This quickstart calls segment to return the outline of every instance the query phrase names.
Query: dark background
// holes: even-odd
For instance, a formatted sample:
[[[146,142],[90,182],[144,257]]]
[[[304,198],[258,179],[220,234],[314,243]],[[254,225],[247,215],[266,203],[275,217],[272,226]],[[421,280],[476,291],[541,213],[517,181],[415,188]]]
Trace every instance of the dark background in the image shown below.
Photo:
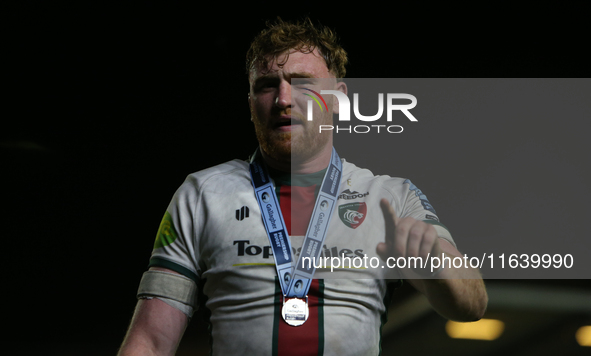
[[[336,4],[324,12],[315,12],[312,4],[299,12],[294,7],[255,3],[240,9],[234,5],[182,7],[152,3],[137,5],[76,4],[32,2],[9,5],[4,17],[4,103],[0,147],[2,167],[2,205],[5,276],[3,291],[4,320],[9,330],[5,346],[11,354],[114,355],[124,335],[135,304],[135,292],[150,255],[155,234],[170,198],[187,174],[233,158],[245,158],[257,147],[247,105],[248,86],[243,60],[252,37],[278,14],[287,20],[306,14],[337,30],[350,57],[347,76],[357,78],[423,77],[428,78],[478,77],[588,77],[585,30],[578,8],[518,9],[506,7],[464,8],[420,6],[376,5],[365,13],[353,4]],[[203,331],[203,326],[193,321],[190,336]],[[186,340],[187,347],[207,339]],[[559,281],[548,281],[548,285],[561,285]],[[578,286],[586,286],[588,281],[577,281]]]

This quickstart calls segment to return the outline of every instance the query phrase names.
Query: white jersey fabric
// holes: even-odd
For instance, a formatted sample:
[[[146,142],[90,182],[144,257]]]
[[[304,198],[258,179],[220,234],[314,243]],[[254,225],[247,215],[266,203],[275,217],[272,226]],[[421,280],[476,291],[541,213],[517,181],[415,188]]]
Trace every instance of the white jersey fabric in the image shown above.
[[[251,182],[248,161],[234,160],[189,175],[177,191],[167,209],[159,230],[149,266],[169,268],[195,280],[200,289],[200,305],[206,307],[211,327],[212,355],[307,355],[379,355],[381,327],[385,320],[390,288],[397,280],[376,279],[364,269],[349,270],[360,278],[337,279],[325,270],[318,270],[325,278],[314,282],[310,292],[310,318],[303,326],[291,327],[281,319],[280,310],[283,302],[271,249]],[[331,220],[321,257],[376,257],[376,245],[384,240],[384,220],[379,204],[380,198],[388,198],[400,218],[408,216],[433,223],[440,237],[453,241],[447,229],[439,223],[435,211],[421,191],[408,180],[386,176],[375,176],[368,171],[343,160],[343,170],[339,198]],[[295,261],[302,245],[303,236],[290,236]],[[276,178],[276,192],[289,185]]]

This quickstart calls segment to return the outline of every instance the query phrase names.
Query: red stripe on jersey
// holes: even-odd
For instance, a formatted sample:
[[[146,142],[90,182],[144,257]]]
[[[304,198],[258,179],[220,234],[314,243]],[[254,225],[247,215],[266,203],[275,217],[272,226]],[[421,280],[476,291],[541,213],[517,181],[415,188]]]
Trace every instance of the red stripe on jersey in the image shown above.
[[[319,321],[318,317],[319,295],[319,279],[313,279],[311,285],[308,295],[309,316],[307,321],[302,325],[296,327],[288,325],[283,319],[279,322],[278,342],[278,356],[297,355],[312,355],[317,356],[319,352]]]
[[[319,351],[319,305],[321,297],[319,291],[319,281],[313,278],[308,295],[309,318],[303,325],[296,327],[290,326],[284,321],[280,319],[278,335],[278,349],[277,355],[281,356],[290,355],[296,355],[300,356],[309,355],[318,355]],[[280,206],[289,235],[304,236],[311,216],[315,200],[315,192],[316,186],[302,187],[281,185],[279,195]]]
[[[288,232],[289,236],[304,236],[306,232],[312,213],[315,201],[315,194],[316,186],[305,187],[281,185],[279,189],[279,197],[280,207]]]

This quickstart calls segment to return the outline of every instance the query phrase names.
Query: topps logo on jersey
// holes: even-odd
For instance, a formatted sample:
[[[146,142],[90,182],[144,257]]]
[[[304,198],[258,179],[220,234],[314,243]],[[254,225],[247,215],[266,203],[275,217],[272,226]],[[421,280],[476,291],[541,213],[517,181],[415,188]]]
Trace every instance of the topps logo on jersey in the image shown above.
[[[338,199],[350,200],[351,199],[363,198],[370,194],[369,193],[369,192],[364,193],[360,193],[356,191],[351,192],[348,188],[347,190],[343,191],[338,197]]]
[[[233,245],[237,247],[237,256],[257,256],[262,255],[262,259],[267,259],[272,258],[273,254],[271,246],[260,246],[253,244],[252,245],[250,240],[234,240]],[[336,246],[328,247],[324,244],[321,248],[321,257],[339,257],[344,255],[346,257],[353,257],[357,256],[363,259],[366,255],[363,249],[343,248]],[[297,259],[302,251],[302,247],[296,248],[292,246],[292,253]]]

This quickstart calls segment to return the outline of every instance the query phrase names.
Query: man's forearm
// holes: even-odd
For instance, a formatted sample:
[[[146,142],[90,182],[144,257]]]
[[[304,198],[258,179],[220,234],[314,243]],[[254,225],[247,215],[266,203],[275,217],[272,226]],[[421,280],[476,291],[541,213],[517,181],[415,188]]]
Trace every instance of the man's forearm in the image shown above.
[[[487,307],[488,299],[484,283],[478,271],[473,269],[470,271],[443,271],[440,279],[426,279],[422,281],[424,293],[435,310],[443,316],[449,319],[457,321],[476,321],[483,317]],[[444,275],[448,272],[448,276]]]
[[[479,270],[468,266],[462,266],[458,268],[447,265],[438,273],[437,278],[415,279],[413,278],[422,278],[415,275],[410,282],[427,297],[430,303],[437,312],[446,318],[457,321],[476,321],[483,317],[488,303],[488,298],[485,285]],[[446,242],[442,244],[443,253],[447,257],[453,258],[460,256],[458,251]]]
[[[167,355],[174,355],[187,324],[188,319],[185,314],[162,301],[155,298],[148,300],[139,300],[133,318],[126,336],[117,356],[154,355],[162,356]]]
[[[149,345],[144,344],[146,343],[141,343],[134,339],[129,341],[126,340],[121,347],[117,355],[118,356],[143,356],[141,355],[150,356],[156,356],[159,354]]]

